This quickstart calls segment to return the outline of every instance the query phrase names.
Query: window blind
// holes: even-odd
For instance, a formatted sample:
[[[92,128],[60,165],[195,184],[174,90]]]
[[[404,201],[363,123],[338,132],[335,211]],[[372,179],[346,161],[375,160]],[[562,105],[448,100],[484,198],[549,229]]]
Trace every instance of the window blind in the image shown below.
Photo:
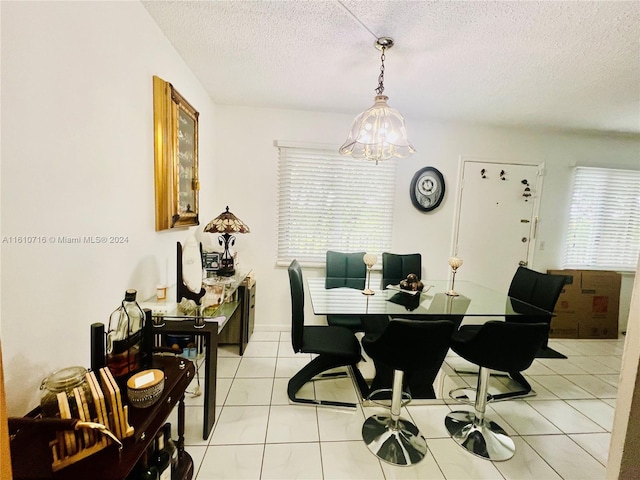
[[[327,250],[350,252],[362,251],[380,254],[390,248],[392,234],[396,162],[392,160],[379,163],[360,161],[337,154],[337,149],[302,147],[279,146],[279,169],[278,243],[277,265],[288,265],[294,258],[304,265],[324,265]]]
[[[570,209],[568,231],[563,266],[565,268],[628,271],[635,271],[640,251],[640,171],[584,167],[576,167],[575,171],[573,193]]]

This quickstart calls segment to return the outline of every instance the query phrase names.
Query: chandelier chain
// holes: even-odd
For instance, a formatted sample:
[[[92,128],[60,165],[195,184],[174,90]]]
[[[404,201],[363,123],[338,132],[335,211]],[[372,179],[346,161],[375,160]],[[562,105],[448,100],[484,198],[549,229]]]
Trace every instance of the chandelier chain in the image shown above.
[[[386,47],[382,46],[381,51],[381,62],[380,73],[378,79],[378,87],[374,90],[378,93],[376,94],[381,96],[384,91],[384,74],[385,68],[384,64],[385,58],[385,51]]]

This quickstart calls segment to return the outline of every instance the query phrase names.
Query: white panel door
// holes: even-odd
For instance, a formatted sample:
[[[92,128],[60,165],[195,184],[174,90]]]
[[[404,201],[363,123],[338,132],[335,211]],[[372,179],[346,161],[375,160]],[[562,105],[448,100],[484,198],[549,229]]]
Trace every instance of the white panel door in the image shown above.
[[[511,279],[519,264],[525,265],[531,260],[534,248],[537,217],[535,215],[541,179],[538,166],[470,161],[465,161],[463,165],[458,221],[455,238],[454,252],[465,261],[457,274],[458,279],[470,280],[502,292],[507,292]]]

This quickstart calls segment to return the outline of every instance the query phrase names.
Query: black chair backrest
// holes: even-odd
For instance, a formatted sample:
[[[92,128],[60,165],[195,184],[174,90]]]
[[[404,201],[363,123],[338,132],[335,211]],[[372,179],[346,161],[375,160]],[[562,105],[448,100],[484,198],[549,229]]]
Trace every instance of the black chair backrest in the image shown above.
[[[413,254],[396,254],[385,252],[382,255],[382,288],[386,288],[388,284],[397,285],[411,273],[417,275],[418,279],[421,279],[421,254],[417,253]]]
[[[508,291],[508,295],[526,303],[530,303],[539,273],[525,267],[519,266],[516,271],[513,277]]]
[[[535,358],[537,352],[547,339],[549,330],[549,324],[544,322],[532,323],[520,323],[497,321],[487,321],[472,338],[459,345],[454,345],[454,350],[466,359],[480,366],[500,371],[524,371],[529,367]]]
[[[560,275],[544,274],[540,274],[530,302],[533,305],[548,311],[553,312],[558,299],[565,284],[565,277]]]
[[[519,266],[512,280],[508,293],[509,296],[549,312],[553,312],[557,301],[560,295],[565,282],[565,276],[540,273],[521,266]],[[530,321],[524,318],[519,321]]]
[[[304,289],[302,271],[298,262],[294,259],[288,268],[290,284],[292,311],[292,322],[291,326],[292,330],[292,347],[295,352],[300,352],[303,344],[304,320]]]
[[[366,252],[347,253],[332,251],[326,251],[326,271],[325,288],[330,289],[328,288],[346,287],[358,289],[364,289],[365,285],[366,271],[366,266],[363,259]]]
[[[449,348],[451,337],[455,329],[454,323],[447,320],[436,320],[422,321],[393,318],[389,323],[381,335],[374,339],[370,340],[365,336],[363,340],[363,346],[368,354],[377,361],[393,369],[405,371],[410,370],[419,370],[434,365],[440,365],[444,359]]]

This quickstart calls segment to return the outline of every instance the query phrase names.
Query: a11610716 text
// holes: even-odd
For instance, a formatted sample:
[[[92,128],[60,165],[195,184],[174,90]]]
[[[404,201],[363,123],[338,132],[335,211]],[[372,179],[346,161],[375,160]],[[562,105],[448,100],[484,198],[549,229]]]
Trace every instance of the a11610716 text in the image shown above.
[[[129,237],[120,235],[75,235],[71,236],[67,235],[2,235],[1,244],[31,245],[38,244],[125,244],[129,243]]]

